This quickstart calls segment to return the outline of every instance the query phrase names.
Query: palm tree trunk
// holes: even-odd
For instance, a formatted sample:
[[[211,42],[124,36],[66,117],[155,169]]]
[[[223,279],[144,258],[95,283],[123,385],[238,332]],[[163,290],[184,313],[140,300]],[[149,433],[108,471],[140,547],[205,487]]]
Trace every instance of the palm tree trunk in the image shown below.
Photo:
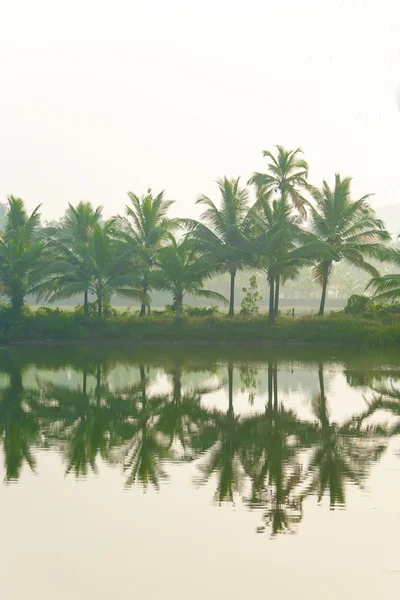
[[[275,300],[274,313],[276,317],[278,315],[279,305],[279,301],[280,281],[280,277],[278,276],[275,281]]]
[[[329,420],[326,403],[325,389],[324,382],[323,363],[319,363],[318,370],[319,383],[320,391],[321,404],[320,411],[320,419],[321,423],[325,428],[329,427]]]
[[[269,361],[268,364],[268,397],[267,410],[272,410],[273,389],[273,378],[272,371],[273,367],[271,361]]]
[[[102,298],[100,297],[98,297],[98,317],[101,318],[102,316]]]
[[[139,365],[140,375],[141,384],[142,398],[142,406],[144,407],[146,404],[147,399],[146,394],[147,394],[146,385],[146,376],[145,369],[144,365]]]
[[[88,317],[88,290],[85,290],[84,295],[84,316],[87,317]]]
[[[274,364],[273,373],[273,377],[274,397],[274,410],[277,411],[278,409],[278,390],[277,371],[277,363]]]
[[[183,298],[178,296],[177,296],[175,300],[176,304],[176,318],[178,321],[181,317],[182,305]]]
[[[319,315],[322,316],[324,313],[327,289],[328,279],[328,269],[324,274],[322,288],[322,293],[321,298],[319,311]]]
[[[146,304],[144,303],[141,304],[140,317],[142,317],[146,315]],[[146,294],[147,294],[147,286],[145,283],[143,286],[143,293]],[[149,315],[150,313],[150,306],[149,308]]]
[[[173,374],[172,378],[173,382],[173,401],[177,404],[181,402],[182,396],[181,368],[180,365],[175,363],[173,369]]]
[[[270,287],[269,294],[269,321],[273,323],[274,317],[274,279],[275,278],[271,277],[268,279],[269,283],[269,289]]]
[[[228,389],[229,409],[229,414],[233,414],[233,368],[232,363],[228,363]]]
[[[23,297],[23,296],[19,294],[16,294],[11,297],[11,301],[12,311],[14,318],[19,319],[22,317]]]
[[[98,365],[96,369],[96,391],[99,393],[101,385],[101,365]]]
[[[234,315],[235,290],[235,282],[236,270],[232,270],[231,272],[230,270],[230,298],[229,311],[228,316],[231,317]]]

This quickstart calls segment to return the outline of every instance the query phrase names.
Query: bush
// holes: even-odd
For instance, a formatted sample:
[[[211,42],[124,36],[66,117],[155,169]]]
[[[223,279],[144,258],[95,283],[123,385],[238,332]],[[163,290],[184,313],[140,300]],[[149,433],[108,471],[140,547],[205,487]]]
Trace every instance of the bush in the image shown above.
[[[182,306],[182,314],[192,317],[204,317],[216,315],[220,314],[219,308],[218,306],[204,307],[199,307],[187,305]],[[165,312],[170,313],[175,313],[176,309],[173,303],[172,305],[166,305]],[[156,311],[152,314],[161,314]]]
[[[359,315],[364,313],[371,309],[373,305],[371,298],[361,295],[353,295],[349,297],[346,307],[344,309],[345,314],[354,315]]]
[[[243,287],[242,290],[245,295],[241,303],[241,307],[240,314],[245,316],[249,316],[253,315],[258,314],[259,310],[258,303],[262,300],[262,296],[260,294],[258,290],[258,285],[257,280],[255,275],[251,275],[249,282],[249,288]]]

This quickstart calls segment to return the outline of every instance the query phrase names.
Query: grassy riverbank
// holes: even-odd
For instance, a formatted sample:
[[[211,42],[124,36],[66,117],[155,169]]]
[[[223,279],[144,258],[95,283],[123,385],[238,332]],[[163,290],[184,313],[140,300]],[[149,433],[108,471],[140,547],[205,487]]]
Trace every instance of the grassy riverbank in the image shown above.
[[[273,325],[269,324],[265,316],[249,318],[234,317],[230,319],[224,316],[196,317],[185,317],[180,321],[176,321],[172,315],[167,313],[155,316],[140,317],[123,314],[100,320],[96,318],[87,319],[81,315],[66,311],[45,309],[45,311],[29,312],[17,323],[3,317],[0,321],[0,345],[34,342],[65,341],[81,341],[97,343],[111,341],[150,343],[166,342],[205,343],[300,344],[337,344],[368,347],[400,347],[400,315],[371,315],[363,317],[334,313],[323,317],[309,316],[292,319],[288,317],[279,317]]]

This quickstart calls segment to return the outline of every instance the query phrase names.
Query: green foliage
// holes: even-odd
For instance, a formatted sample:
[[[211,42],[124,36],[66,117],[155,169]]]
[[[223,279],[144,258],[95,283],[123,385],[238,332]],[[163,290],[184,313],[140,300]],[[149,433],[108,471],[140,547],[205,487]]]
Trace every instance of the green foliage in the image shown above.
[[[306,213],[306,206],[307,202],[301,191],[310,189],[307,180],[309,168],[307,163],[301,155],[303,154],[301,148],[291,151],[287,150],[282,145],[276,145],[277,156],[267,150],[263,151],[263,156],[268,159],[267,168],[267,173],[254,173],[249,182],[257,187],[259,195],[264,196],[269,203],[277,194],[279,199],[290,202],[303,217]]]
[[[340,174],[335,175],[335,186],[332,190],[325,180],[321,189],[312,188],[312,193],[315,205],[310,204],[311,214],[311,233],[325,245],[316,257],[317,261],[314,271],[315,279],[322,285],[322,293],[319,315],[324,313],[327,288],[334,264],[343,260],[375,277],[379,276],[377,269],[364,258],[380,258],[383,249],[382,242],[391,238],[382,221],[378,220],[368,201],[370,193],[357,200],[351,200],[351,178],[341,179]]]
[[[230,273],[231,283],[229,309],[229,317],[234,315],[234,303],[235,279],[237,271],[250,262],[251,257],[246,246],[246,238],[250,225],[250,214],[248,204],[248,190],[240,185],[240,178],[232,179],[225,177],[217,180],[221,200],[219,209],[209,197],[203,195],[197,200],[197,204],[202,204],[206,208],[201,217],[202,221],[186,219],[182,221],[190,228],[192,240],[201,250],[209,255],[220,272],[226,272]]]
[[[208,307],[198,306],[182,305],[182,314],[191,317],[204,317],[208,316],[219,315],[220,311],[218,306],[212,306]],[[176,313],[176,307],[175,303],[170,305],[166,305],[165,310],[168,313]],[[153,314],[163,314],[161,313],[155,313],[153,310]]]
[[[250,316],[255,315],[259,312],[259,308],[258,304],[263,299],[258,290],[258,285],[257,280],[255,275],[251,275],[249,282],[249,287],[243,287],[242,290],[245,294],[245,295],[241,303],[241,307],[240,314],[246,316]]]
[[[170,235],[171,244],[159,250],[157,259],[159,267],[153,271],[151,275],[152,287],[164,291],[168,291],[172,294],[177,318],[181,317],[184,296],[188,294],[195,296],[213,299],[222,302],[228,302],[221,294],[203,288],[203,282],[215,273],[216,267],[209,254],[205,252],[195,244],[191,243],[191,239],[187,235],[180,244]]]
[[[46,244],[44,238],[44,231],[40,226],[39,206],[28,216],[22,199],[11,196],[8,199],[8,204],[4,232],[0,237],[0,282],[3,292],[10,300],[15,318],[20,318],[25,296],[33,291],[42,280],[44,276],[44,253]]]
[[[126,206],[126,216],[114,218],[115,234],[131,251],[132,259],[136,264],[137,272],[137,280],[139,288],[145,297],[152,291],[151,273],[157,261],[157,253],[167,242],[171,233],[179,227],[179,220],[168,218],[168,211],[175,201],[164,199],[164,191],[154,197],[150,189],[145,196],[139,197],[131,192],[128,193],[130,204]],[[145,315],[146,303],[142,302],[141,315]]]
[[[360,295],[352,295],[348,300],[346,307],[344,309],[344,313],[351,315],[359,315],[364,313],[371,309],[373,304],[370,298],[366,296]]]
[[[368,195],[353,202],[350,192],[351,179],[337,176],[332,190],[325,181],[319,190],[308,183],[308,166],[300,148],[291,151],[277,145],[276,152],[263,151],[268,162],[266,173],[255,173],[249,182],[257,187],[257,200],[249,207],[249,189],[236,178],[223,177],[217,180],[220,197],[218,206],[204,194],[196,201],[205,209],[200,220],[170,218],[168,212],[174,201],[164,199],[164,191],[154,196],[150,189],[141,197],[130,192],[124,216],[114,216],[108,222],[102,219],[102,209],[85,202],[69,205],[63,218],[46,227],[41,226],[38,208],[29,216],[21,199],[9,196],[6,214],[0,205],[0,296],[9,298],[12,314],[6,311],[5,323],[13,325],[30,316],[24,313],[24,300],[28,294],[50,303],[62,302],[70,298],[83,300],[83,307],[77,308],[76,317],[83,316],[96,322],[100,318],[121,323],[121,317],[110,306],[113,297],[129,299],[141,303],[140,316],[150,313],[151,292],[158,290],[163,296],[160,304],[164,304],[169,293],[177,316],[186,319],[201,317],[219,317],[216,308],[184,308],[184,298],[191,295],[227,303],[224,295],[228,296],[225,282],[216,281],[216,288],[204,289],[204,283],[222,273],[230,274],[229,317],[234,316],[236,278],[238,271],[249,268],[267,278],[261,284],[269,287],[269,328],[279,313],[280,286],[302,277],[308,299],[315,292],[306,282],[303,269],[312,269],[316,280],[322,285],[320,315],[324,312],[328,284],[335,297],[347,298],[350,293],[362,292],[366,283],[354,271],[360,269],[374,277],[370,284],[376,291],[373,305],[366,307],[348,306],[346,313],[362,314],[371,321],[375,315],[387,317],[396,313],[396,309],[376,304],[376,300],[393,302],[400,298],[400,274],[391,273],[380,276],[376,267],[378,259],[400,267],[400,250],[383,249],[382,243],[389,239],[389,234],[368,203]],[[257,304],[261,297],[250,285],[242,304],[240,319],[257,314]],[[331,277],[334,264],[341,261],[344,266],[333,281]],[[184,226],[188,232],[176,238],[171,234]],[[135,315],[133,310],[123,315],[128,321]],[[303,220],[307,209],[310,214],[309,224]],[[155,312],[151,318],[163,319],[164,315]],[[293,284],[293,298],[299,292]],[[39,311],[37,317],[45,317],[45,311]],[[375,259],[374,265],[366,259]]]
[[[0,311],[0,340],[2,344],[22,342],[69,340],[74,341],[84,340],[95,343],[115,340],[127,342],[156,341],[164,342],[213,343],[227,342],[235,344],[245,342],[257,345],[282,344],[334,344],[369,347],[400,346],[400,316],[396,313],[373,311],[362,316],[355,316],[342,313],[334,313],[323,318],[305,317],[293,319],[289,317],[279,317],[272,326],[263,314],[250,317],[238,315],[232,319],[227,319],[225,315],[216,313],[209,316],[191,316],[182,312],[180,321],[176,321],[174,314],[167,312],[140,317],[136,314],[122,313],[112,311],[109,317],[101,319],[94,317],[88,318],[79,313],[44,307],[34,312],[28,311],[17,321],[11,317],[8,307]]]

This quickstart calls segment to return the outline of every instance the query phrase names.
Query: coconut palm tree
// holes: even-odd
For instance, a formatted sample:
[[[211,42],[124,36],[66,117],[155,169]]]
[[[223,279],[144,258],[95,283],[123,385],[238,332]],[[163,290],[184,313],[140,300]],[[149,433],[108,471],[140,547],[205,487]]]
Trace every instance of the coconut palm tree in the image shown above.
[[[377,300],[386,300],[395,301],[400,298],[400,273],[389,273],[382,276],[378,276],[371,279],[367,287],[371,287],[375,289],[375,293],[374,298]],[[387,248],[382,252],[381,259],[389,262],[397,267],[400,266],[400,248]]]
[[[302,156],[303,152],[301,148],[294,150],[288,150],[280,145],[276,145],[277,157],[271,151],[263,150],[263,156],[269,159],[267,166],[267,173],[261,173],[255,172],[248,182],[257,186],[258,193],[262,192],[264,197],[271,200],[277,197],[289,201],[303,218],[306,214],[306,209],[307,201],[302,194],[303,190],[308,190],[310,187],[307,181],[309,168],[307,163]]]
[[[49,267],[53,272],[53,277],[48,279],[44,284],[35,288],[40,297],[45,297],[51,303],[74,296],[80,293],[90,292],[96,297],[98,309],[98,318],[102,317],[104,303],[108,303],[112,296],[116,294],[134,300],[146,301],[141,290],[137,289],[137,282],[135,273],[132,269],[131,254],[124,243],[113,238],[114,226],[110,221],[103,224],[96,223],[89,233],[85,242],[77,240],[73,248],[69,249],[64,245],[63,255]]]
[[[35,288],[45,277],[43,266],[46,243],[44,237],[44,232],[41,228],[40,221],[39,206],[28,216],[22,199],[11,196],[8,199],[8,206],[4,231],[0,237],[0,281],[4,294],[10,298],[12,310],[15,318],[21,317],[23,303],[26,295],[33,292]]]
[[[252,212],[253,227],[250,241],[254,265],[266,273],[269,287],[269,318],[271,323],[278,313],[279,301],[279,286],[281,281],[298,275],[300,267],[311,263],[309,256],[313,257],[316,251],[320,249],[317,241],[306,242],[306,238],[298,226],[299,218],[293,215],[292,207],[285,197],[270,202],[267,193],[260,192],[258,201]]]
[[[322,285],[322,291],[319,314],[323,316],[324,312],[328,283],[334,263],[344,261],[376,277],[380,276],[377,270],[371,263],[366,261],[365,257],[379,258],[382,251],[382,242],[390,239],[390,235],[385,228],[383,222],[377,218],[368,201],[369,193],[358,200],[351,200],[351,178],[341,179],[340,174],[335,175],[335,185],[332,190],[325,180],[321,189],[313,189],[312,193],[316,206],[310,204],[311,222],[311,234],[326,245],[320,254],[314,270],[315,279]]]
[[[154,197],[150,189],[145,196],[139,197],[131,192],[127,193],[131,201],[125,208],[126,217],[116,217],[117,234],[131,249],[137,262],[136,258],[140,258],[140,275],[137,279],[145,298],[151,290],[150,273],[155,264],[157,251],[163,246],[168,239],[169,235],[179,227],[179,220],[169,218],[167,214],[174,201],[164,199],[164,190]],[[146,310],[146,303],[142,301],[140,315],[144,317]],[[150,311],[150,303],[147,307]]]
[[[249,257],[245,250],[245,236],[249,226],[248,190],[240,185],[240,178],[232,179],[224,177],[217,180],[221,198],[220,209],[209,197],[202,195],[196,202],[206,208],[201,216],[202,222],[186,219],[182,221],[191,228],[193,237],[219,264],[220,271],[228,272],[230,276],[230,291],[229,316],[233,316],[235,300],[235,279],[237,271],[249,262]]]
[[[205,254],[199,245],[195,243],[191,236],[186,236],[179,244],[171,234],[170,237],[171,244],[160,249],[157,256],[157,267],[151,274],[152,288],[172,293],[177,318],[180,318],[185,294],[199,297],[210,298],[227,304],[225,297],[216,292],[204,289],[203,284],[204,280],[209,278],[216,272],[217,267],[210,254]]]
[[[53,237],[53,250],[55,254],[60,256],[67,260],[72,259],[75,264],[80,262],[81,257],[79,251],[79,245],[75,253],[75,245],[88,244],[90,234],[95,226],[101,222],[102,214],[102,207],[93,208],[90,202],[81,202],[75,207],[69,204],[60,227],[57,228]],[[89,291],[87,287],[84,291],[84,314],[88,317],[88,297]]]

